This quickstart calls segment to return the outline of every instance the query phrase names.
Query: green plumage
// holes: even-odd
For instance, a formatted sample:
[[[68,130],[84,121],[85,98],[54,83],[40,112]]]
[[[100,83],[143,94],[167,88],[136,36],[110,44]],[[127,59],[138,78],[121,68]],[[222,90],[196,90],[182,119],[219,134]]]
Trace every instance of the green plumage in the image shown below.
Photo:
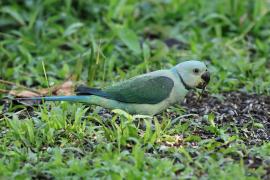
[[[133,78],[129,80],[122,82],[102,90],[106,93],[110,95],[111,99],[117,100],[118,101],[127,103],[146,104],[155,104],[160,102],[169,97],[169,96],[174,85],[174,83],[170,78],[163,76],[138,76],[140,77]]]

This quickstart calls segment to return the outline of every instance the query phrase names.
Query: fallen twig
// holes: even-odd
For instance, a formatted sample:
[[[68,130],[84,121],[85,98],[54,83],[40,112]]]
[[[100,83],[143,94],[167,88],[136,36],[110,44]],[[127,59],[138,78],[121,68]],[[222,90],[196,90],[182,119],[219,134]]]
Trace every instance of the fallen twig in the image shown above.
[[[9,93],[9,90],[0,89],[0,93]]]
[[[5,84],[10,86],[14,86],[20,88],[28,90],[39,94],[40,93],[36,90],[22,85],[12,82],[0,79],[0,83]]]

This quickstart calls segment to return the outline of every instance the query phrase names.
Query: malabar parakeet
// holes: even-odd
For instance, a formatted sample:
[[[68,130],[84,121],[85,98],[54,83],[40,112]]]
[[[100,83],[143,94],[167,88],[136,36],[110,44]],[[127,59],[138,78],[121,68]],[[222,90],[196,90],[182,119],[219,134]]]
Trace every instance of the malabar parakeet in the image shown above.
[[[193,60],[180,63],[170,69],[160,70],[137,76],[125,81],[120,82],[108,87],[102,89],[90,88],[82,86],[79,86],[75,91],[78,95],[70,96],[58,96],[44,97],[22,98],[29,100],[59,101],[64,101],[77,102],[96,105],[111,109],[121,109],[126,111],[131,114],[150,115],[154,115],[183,100],[188,92],[190,90],[194,88],[204,88],[210,82],[210,74],[207,69],[206,65],[202,62]]]

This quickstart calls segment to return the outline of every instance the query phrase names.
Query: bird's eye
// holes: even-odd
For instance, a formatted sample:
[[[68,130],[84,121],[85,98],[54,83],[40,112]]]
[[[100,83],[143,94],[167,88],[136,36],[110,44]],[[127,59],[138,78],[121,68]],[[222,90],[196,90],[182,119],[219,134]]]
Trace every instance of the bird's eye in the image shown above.
[[[193,72],[196,74],[200,73],[199,72],[199,70],[200,69],[197,68],[193,69]]]

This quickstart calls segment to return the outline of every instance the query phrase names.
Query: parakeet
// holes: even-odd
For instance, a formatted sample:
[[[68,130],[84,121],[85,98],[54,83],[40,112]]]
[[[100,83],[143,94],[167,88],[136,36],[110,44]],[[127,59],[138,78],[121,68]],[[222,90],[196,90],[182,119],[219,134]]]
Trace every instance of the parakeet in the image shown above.
[[[206,65],[202,62],[193,60],[180,63],[170,69],[160,70],[137,76],[125,81],[120,82],[108,87],[101,89],[91,88],[80,86],[74,91],[78,94],[75,96],[61,96],[41,97],[25,98],[23,99],[32,100],[57,101],[63,101],[78,102],[96,105],[111,109],[121,109],[126,111],[131,114],[149,115],[151,116],[157,114],[172,105],[183,100],[190,89],[197,88],[203,89],[210,82],[210,74],[207,69]]]

